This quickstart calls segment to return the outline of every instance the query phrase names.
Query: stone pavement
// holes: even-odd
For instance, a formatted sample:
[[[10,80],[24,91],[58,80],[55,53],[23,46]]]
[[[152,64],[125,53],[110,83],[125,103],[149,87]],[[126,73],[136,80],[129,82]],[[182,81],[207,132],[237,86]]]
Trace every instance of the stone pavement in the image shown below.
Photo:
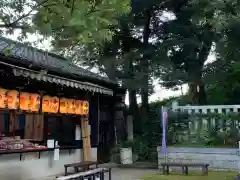
[[[140,180],[145,176],[149,175],[154,174],[158,171],[154,170],[142,169],[127,169],[113,168],[112,171],[112,180]],[[37,179],[40,180],[54,180],[54,177],[47,177],[49,178]],[[108,175],[106,175],[105,180],[108,180]]]

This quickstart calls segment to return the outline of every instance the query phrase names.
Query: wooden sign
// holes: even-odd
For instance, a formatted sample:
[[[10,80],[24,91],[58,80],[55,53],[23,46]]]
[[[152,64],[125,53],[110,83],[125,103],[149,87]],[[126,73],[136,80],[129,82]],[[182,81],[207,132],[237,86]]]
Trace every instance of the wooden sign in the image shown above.
[[[60,103],[59,112],[64,114],[67,113],[68,104],[67,103],[67,99],[65,98],[60,98]]]
[[[82,114],[84,115],[88,115],[89,109],[89,105],[88,101],[83,101],[82,110]]]
[[[14,110],[18,109],[19,105],[19,92],[15,90],[10,90],[12,91],[8,91],[7,94],[7,105],[8,109],[10,109]]]
[[[7,104],[7,90],[5,89],[0,88],[0,108],[6,108]]]
[[[38,112],[40,108],[40,95],[38,94],[29,94],[29,111],[34,112]]]
[[[29,93],[24,92],[20,92],[20,108],[21,110],[28,111],[29,109]]]

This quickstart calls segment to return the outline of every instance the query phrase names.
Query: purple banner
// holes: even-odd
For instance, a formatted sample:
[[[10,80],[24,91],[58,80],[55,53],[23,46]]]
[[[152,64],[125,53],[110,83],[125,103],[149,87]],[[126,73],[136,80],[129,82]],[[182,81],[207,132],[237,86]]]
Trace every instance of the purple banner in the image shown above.
[[[167,119],[168,115],[167,113],[167,109],[163,107],[162,107],[161,111],[162,119],[162,152],[165,156],[167,153],[166,138],[166,133]]]

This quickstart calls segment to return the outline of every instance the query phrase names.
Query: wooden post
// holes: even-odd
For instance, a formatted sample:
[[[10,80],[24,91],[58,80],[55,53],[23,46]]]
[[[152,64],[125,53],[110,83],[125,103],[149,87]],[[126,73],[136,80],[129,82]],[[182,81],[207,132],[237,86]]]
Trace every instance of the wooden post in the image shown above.
[[[90,161],[92,160],[91,147],[91,143],[89,131],[88,126],[89,123],[88,116],[82,116],[81,119],[81,127],[82,131],[83,147],[83,160],[86,161]]]
[[[15,111],[14,110],[10,110],[9,113],[9,133],[13,136],[15,136]]]

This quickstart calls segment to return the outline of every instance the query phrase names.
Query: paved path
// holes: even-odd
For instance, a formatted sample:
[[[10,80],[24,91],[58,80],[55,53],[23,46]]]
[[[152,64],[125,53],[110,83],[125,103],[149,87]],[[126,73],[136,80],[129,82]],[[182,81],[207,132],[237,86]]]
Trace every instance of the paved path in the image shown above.
[[[112,171],[112,180],[142,180],[143,177],[149,175],[156,173],[157,171],[145,169],[127,169],[113,168]],[[49,177],[47,178],[37,179],[40,180],[52,180],[55,178],[53,177]],[[106,175],[105,180],[108,180],[108,175]]]
[[[140,180],[145,176],[150,175],[155,173],[157,172],[153,170],[143,169],[121,169],[115,168],[113,169],[112,170],[112,180]]]

